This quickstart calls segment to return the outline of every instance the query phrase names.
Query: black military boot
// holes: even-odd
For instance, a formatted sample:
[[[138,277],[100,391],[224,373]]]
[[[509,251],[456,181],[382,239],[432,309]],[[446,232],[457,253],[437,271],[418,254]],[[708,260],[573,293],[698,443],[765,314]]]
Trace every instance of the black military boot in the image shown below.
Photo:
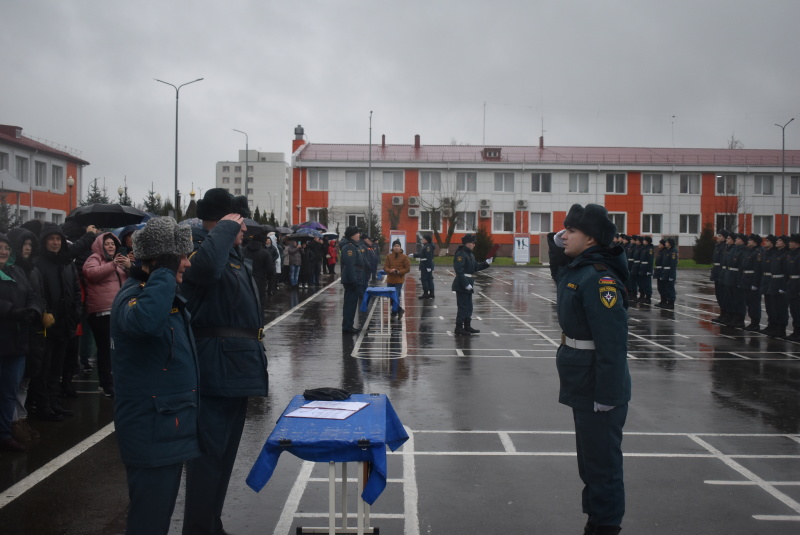
[[[434,292],[432,289],[429,294],[429,299],[434,299],[435,297]]]
[[[470,334],[475,334],[480,333],[480,330],[475,329],[471,327],[471,318],[464,320],[464,330]]]
[[[597,535],[615,535],[619,534],[621,530],[621,526],[597,526],[593,533]]]
[[[669,300],[668,302],[667,300],[663,308],[666,309],[670,310],[674,310],[674,301]]]
[[[454,332],[455,335],[470,335],[469,331],[464,330],[463,326],[464,322],[460,321],[456,321],[456,326]]]
[[[422,295],[418,297],[419,300],[426,299],[430,298],[429,297],[429,292],[426,290],[425,290]]]
[[[773,332],[773,333],[769,335],[776,338],[785,338],[786,336],[786,327],[784,326],[785,327],[776,326]]]
[[[795,329],[792,334],[787,337],[787,340],[794,341],[800,341],[800,329]]]
[[[650,296],[646,296],[644,300],[644,304],[650,305],[652,301]]]
[[[583,535],[592,535],[596,534],[596,525],[591,523],[587,521],[586,526],[585,524]]]
[[[745,316],[740,314],[736,314],[738,315],[734,315],[731,321],[728,325],[734,328],[743,329],[745,328],[745,322],[744,320]]]
[[[759,325],[757,322],[751,321],[751,323],[745,327],[745,330],[753,332],[759,332],[760,330]]]

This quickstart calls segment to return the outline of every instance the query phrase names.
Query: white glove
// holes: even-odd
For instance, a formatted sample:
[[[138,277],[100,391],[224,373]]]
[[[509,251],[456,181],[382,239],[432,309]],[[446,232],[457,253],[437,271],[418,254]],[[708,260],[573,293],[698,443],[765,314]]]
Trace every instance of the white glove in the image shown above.
[[[759,289],[755,286],[751,286],[751,291],[755,291]]]
[[[484,261],[488,264],[491,265],[491,264],[493,261],[494,257],[489,257],[491,258],[488,258]]]
[[[560,248],[564,248],[564,243],[562,239],[563,234],[567,231],[564,229],[555,234],[554,239],[554,243]]]
[[[784,290],[780,289],[779,292],[779,294],[784,294],[785,292]]]
[[[606,412],[611,410],[615,408],[615,406],[605,405],[597,403],[599,402],[594,402],[594,412]]]
[[[473,286],[471,284],[466,286],[466,290],[469,291],[473,290]]]
[[[432,268],[427,268],[427,272],[432,272]]]
[[[330,259],[331,257],[330,253],[329,255],[328,253],[326,256],[327,259]]]
[[[411,253],[407,255],[410,258],[414,258],[415,256],[415,254],[413,253]]]

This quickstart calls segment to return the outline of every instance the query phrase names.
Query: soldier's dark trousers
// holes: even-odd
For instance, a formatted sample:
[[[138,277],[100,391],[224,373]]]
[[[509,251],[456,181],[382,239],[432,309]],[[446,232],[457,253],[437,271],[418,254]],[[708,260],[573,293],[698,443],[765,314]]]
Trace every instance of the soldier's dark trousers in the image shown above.
[[[470,292],[456,292],[457,304],[457,312],[456,321],[459,322],[471,318],[473,312],[472,293]]]
[[[785,294],[777,294],[773,296],[774,300],[774,305],[775,315],[774,324],[780,328],[784,328],[785,329],[788,324],[789,318],[789,311],[787,299]]]
[[[222,533],[221,515],[231,475],[246,417],[248,397],[229,397],[201,396],[200,402],[202,409],[199,414],[198,424],[200,436],[205,452],[202,456],[186,462],[186,500],[184,516],[183,535],[216,535]]]
[[[675,303],[674,302],[676,299],[675,280],[670,281],[665,279],[664,284],[666,295],[667,301]]]
[[[183,466],[183,462],[164,466],[151,468],[145,468],[126,466],[130,502],[127,520],[126,535],[165,535],[169,532],[171,519],[179,490]]]
[[[428,272],[426,268],[422,268],[420,271],[420,277],[422,285],[423,292],[433,293],[434,289],[433,272]]]
[[[343,284],[344,290],[344,299],[342,323],[342,329],[346,330],[354,328],[354,320],[359,301],[358,292],[358,285],[355,283],[348,283]]]
[[[647,297],[652,297],[652,280],[651,275],[640,275],[639,277],[638,286],[640,295],[643,295]]]
[[[715,295],[722,314],[727,313],[726,291],[726,287],[719,281],[714,281],[715,289]]]
[[[790,311],[792,320],[791,323],[794,333],[800,333],[800,297],[797,297],[789,299],[789,311]]]
[[[664,286],[664,282],[666,282],[660,279],[656,279],[657,289],[661,301],[665,301],[666,299],[666,292]]]
[[[752,324],[759,325],[761,318],[761,294],[759,290],[747,290],[746,301],[747,312]]]
[[[745,290],[731,285],[729,288],[731,304],[731,312],[737,315],[744,316],[746,313],[746,297]]]
[[[623,476],[623,457],[621,447],[624,426],[629,406],[625,404],[605,412],[584,411],[573,409],[576,437],[576,444],[579,475],[585,486],[582,492],[582,511],[589,515],[589,522],[596,525],[617,526],[621,524],[625,509],[625,498]]]

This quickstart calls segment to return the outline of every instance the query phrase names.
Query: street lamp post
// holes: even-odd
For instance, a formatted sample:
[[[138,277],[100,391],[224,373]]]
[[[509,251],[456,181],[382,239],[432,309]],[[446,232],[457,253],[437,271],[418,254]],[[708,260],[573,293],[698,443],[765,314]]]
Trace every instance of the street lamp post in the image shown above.
[[[775,125],[782,129],[782,169],[781,176],[782,174],[781,191],[781,235],[785,234],[785,216],[784,218],[785,210],[785,130],[786,126],[794,120],[792,117],[788,122],[783,125],[775,123]]]
[[[372,111],[370,111],[369,130],[369,146],[368,169],[368,214],[366,235],[371,234],[372,216],[373,213],[372,208],[372,161],[371,153],[372,143]],[[374,235],[370,237],[374,239]]]
[[[179,207],[178,176],[178,114],[179,92],[181,87],[203,80],[205,78],[199,78],[197,79],[177,86],[159,79],[154,80],[167,85],[168,85],[174,88],[176,92],[175,135],[175,175],[174,179],[175,211],[176,219],[178,216]]]
[[[68,202],[69,208],[69,212],[67,213],[71,213],[73,205],[72,201],[73,189],[75,183],[75,179],[70,175],[68,178],[66,183],[69,189]]]
[[[249,165],[249,137],[247,133],[241,130],[233,129],[233,131],[241,133],[245,135],[246,139],[246,162],[244,176],[244,184],[243,188],[246,195],[247,189],[247,181]]]

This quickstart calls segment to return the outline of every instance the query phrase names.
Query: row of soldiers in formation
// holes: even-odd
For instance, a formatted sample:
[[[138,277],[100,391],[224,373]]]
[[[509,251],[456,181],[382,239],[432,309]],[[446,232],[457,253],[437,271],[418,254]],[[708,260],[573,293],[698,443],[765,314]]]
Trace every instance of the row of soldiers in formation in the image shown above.
[[[614,244],[623,248],[627,257],[629,273],[627,284],[627,290],[629,297],[629,302],[650,305],[652,301],[652,279],[656,280],[660,301],[654,306],[667,309],[673,309],[676,297],[675,284],[677,271],[678,257],[675,241],[671,238],[661,239],[656,250],[651,236],[617,234],[614,238]]]
[[[723,230],[717,231],[711,275],[711,280],[715,282],[715,293],[721,312],[714,322],[771,336],[800,342],[800,234],[776,236],[771,234],[762,239],[758,234],[745,235]],[[760,328],[762,294],[767,316],[766,328]],[[793,332],[786,337],[791,312]],[[746,315],[751,322],[745,326]]]

